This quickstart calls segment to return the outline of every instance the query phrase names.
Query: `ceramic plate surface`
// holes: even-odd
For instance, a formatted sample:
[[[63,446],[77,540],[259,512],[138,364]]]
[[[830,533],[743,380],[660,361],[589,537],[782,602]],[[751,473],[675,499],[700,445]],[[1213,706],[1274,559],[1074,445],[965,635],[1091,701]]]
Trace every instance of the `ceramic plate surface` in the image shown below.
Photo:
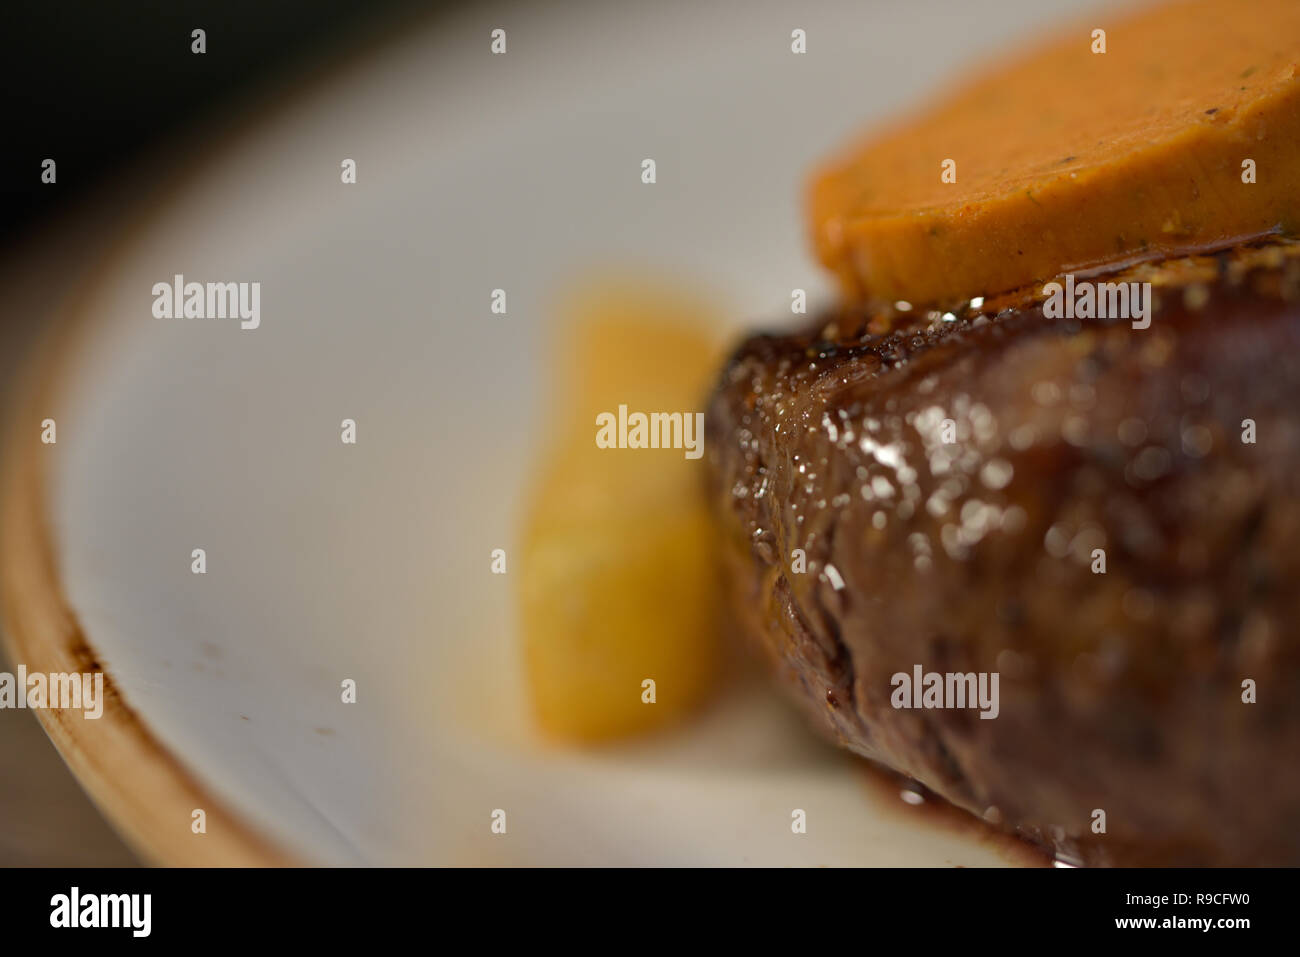
[[[936,827],[879,798],[856,764],[821,744],[766,685],[744,682],[697,721],[663,737],[590,753],[556,749],[533,736],[521,683],[509,579],[488,573],[491,549],[512,546],[532,463],[551,435],[544,410],[549,312],[557,290],[610,268],[630,268],[712,289],[732,329],[786,320],[793,287],[825,301],[831,290],[810,257],[800,215],[804,177],[816,160],[866,124],[907,106],[961,64],[1013,44],[1063,11],[1027,0],[1001,3],[585,4],[487,8],[430,21],[315,85],[235,137],[213,128],[210,154],[160,208],[144,209],[80,300],[46,405],[59,420],[59,444],[42,451],[36,499],[46,515],[53,582],[126,706],[110,715],[122,759],[96,765],[104,745],[73,723],[54,738],[112,818],[151,855],[173,861],[287,859],[333,864],[998,864],[1009,858],[973,833]],[[261,282],[260,326],[153,318],[151,287],[174,277]],[[189,801],[220,813],[207,835],[191,835]],[[17,622],[15,647],[37,655],[48,638]],[[492,289],[508,289],[508,316],[489,313]],[[790,809],[807,810],[808,834],[791,837]],[[507,29],[508,54],[490,55],[489,31]],[[338,441],[342,418],[359,423],[356,447]],[[508,835],[490,833],[493,809],[508,809]],[[357,160],[357,185],[340,184],[341,159]],[[807,30],[808,54],[791,54],[792,29]],[[640,183],[641,160],[656,159],[658,183]],[[193,549],[206,550],[207,574],[191,574]],[[356,681],[357,703],[341,703],[340,682]]]

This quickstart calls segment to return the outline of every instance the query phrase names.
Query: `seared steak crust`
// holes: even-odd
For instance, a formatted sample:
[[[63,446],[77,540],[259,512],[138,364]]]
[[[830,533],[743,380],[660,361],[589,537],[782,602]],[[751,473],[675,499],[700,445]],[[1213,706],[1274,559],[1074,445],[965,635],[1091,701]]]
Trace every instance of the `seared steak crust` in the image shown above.
[[[832,315],[795,334],[748,338],[727,362],[709,409],[706,432],[712,496],[729,541],[729,584],[745,626],[819,725],[848,749],[908,775],[960,807],[1043,845],[1068,862],[1102,864],[1300,864],[1300,515],[1300,259],[1285,245],[1136,268],[1111,280],[1156,281],[1156,307],[1149,329],[1132,329],[1128,320],[1048,319],[1031,295],[948,314]],[[987,721],[974,709],[904,709],[891,706],[892,675],[925,671],[999,674],[1000,713]],[[1247,680],[1257,687],[1257,702],[1243,702]]]

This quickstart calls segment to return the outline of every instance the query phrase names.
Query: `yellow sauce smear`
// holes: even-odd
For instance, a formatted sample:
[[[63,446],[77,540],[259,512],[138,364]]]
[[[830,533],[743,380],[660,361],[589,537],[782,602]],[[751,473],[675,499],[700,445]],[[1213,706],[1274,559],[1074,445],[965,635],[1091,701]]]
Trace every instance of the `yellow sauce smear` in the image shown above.
[[[706,298],[649,281],[610,279],[578,288],[563,297],[555,367],[559,374],[549,454],[539,470],[524,524],[517,582],[526,674],[538,723],[553,738],[592,743],[650,730],[675,721],[705,700],[716,683],[721,657],[715,535],[704,497],[705,457],[688,458],[682,433],[682,448],[598,447],[598,417],[641,412],[689,415],[702,411],[720,356],[715,334],[717,310]],[[619,439],[617,427],[605,437]]]

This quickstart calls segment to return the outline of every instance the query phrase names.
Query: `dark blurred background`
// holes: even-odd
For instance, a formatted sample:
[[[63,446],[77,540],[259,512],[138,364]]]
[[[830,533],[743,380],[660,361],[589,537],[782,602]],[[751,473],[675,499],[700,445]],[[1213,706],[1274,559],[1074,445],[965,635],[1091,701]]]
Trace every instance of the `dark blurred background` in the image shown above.
[[[0,397],[6,396],[15,370],[46,316],[48,288],[62,288],[92,261],[140,194],[118,200],[113,185],[162,153],[170,166],[182,165],[249,112],[444,7],[440,0],[173,0],[149,3],[114,0],[4,0],[0,21],[4,109],[0,115],[0,294]],[[136,861],[84,795],[30,711],[0,710],[0,865],[123,865]],[[56,160],[56,183],[41,183],[41,164],[46,157]],[[191,53],[192,30],[206,30],[206,54]],[[14,670],[0,645],[0,670]]]
[[[262,92],[309,75],[339,57],[367,47],[417,17],[444,5],[438,0],[196,0],[5,0],[0,20],[5,49],[0,66],[4,78],[3,149],[0,153],[0,187],[3,191],[0,243],[12,243],[48,214],[79,200],[171,135],[258,101]],[[57,184],[41,183],[41,163],[46,157],[57,160]],[[207,53],[191,53],[191,32],[205,29]],[[215,138],[222,132],[219,124],[210,131]]]

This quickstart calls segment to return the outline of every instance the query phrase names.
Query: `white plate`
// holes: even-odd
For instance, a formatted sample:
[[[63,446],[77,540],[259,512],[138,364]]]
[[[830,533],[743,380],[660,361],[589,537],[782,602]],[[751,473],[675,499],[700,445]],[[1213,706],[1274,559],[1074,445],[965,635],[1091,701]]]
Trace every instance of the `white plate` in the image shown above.
[[[1008,860],[992,844],[883,806],[853,763],[820,744],[766,687],[746,684],[693,725],[652,741],[587,753],[548,748],[533,738],[518,670],[508,578],[489,574],[490,550],[512,546],[522,490],[551,426],[537,412],[546,388],[546,315],[556,289],[615,265],[706,283],[728,304],[732,326],[787,317],[792,287],[829,292],[807,251],[799,210],[804,176],[815,160],[857,128],[904,105],[967,59],[1008,45],[1061,12],[1023,0],[1002,3],[570,4],[480,10],[434,21],[319,85],[239,138],[211,129],[213,157],[123,245],[91,292],[75,370],[58,397],[59,440],[45,466],[58,579],[90,645],[141,724],[203,794],[289,856],[317,863],[994,864]],[[152,318],[152,285],[179,273],[193,279],[261,281],[261,327]],[[156,850],[158,828],[189,834],[189,808],[157,805],[147,820],[109,795],[99,795],[121,826]],[[508,316],[490,315],[489,294],[508,290]],[[507,29],[508,53],[490,55],[489,31]],[[358,421],[357,446],[339,443],[341,419]],[[808,834],[791,835],[791,809],[808,812]],[[340,184],[342,159],[357,160],[358,184]],[[808,54],[791,54],[792,29],[807,30]],[[207,550],[207,575],[191,574],[192,549]],[[639,182],[645,157],[657,160],[657,185]],[[507,810],[508,834],[491,834],[490,813]],[[342,679],[358,682],[357,704],[340,702]],[[90,788],[130,792],[128,779]]]

